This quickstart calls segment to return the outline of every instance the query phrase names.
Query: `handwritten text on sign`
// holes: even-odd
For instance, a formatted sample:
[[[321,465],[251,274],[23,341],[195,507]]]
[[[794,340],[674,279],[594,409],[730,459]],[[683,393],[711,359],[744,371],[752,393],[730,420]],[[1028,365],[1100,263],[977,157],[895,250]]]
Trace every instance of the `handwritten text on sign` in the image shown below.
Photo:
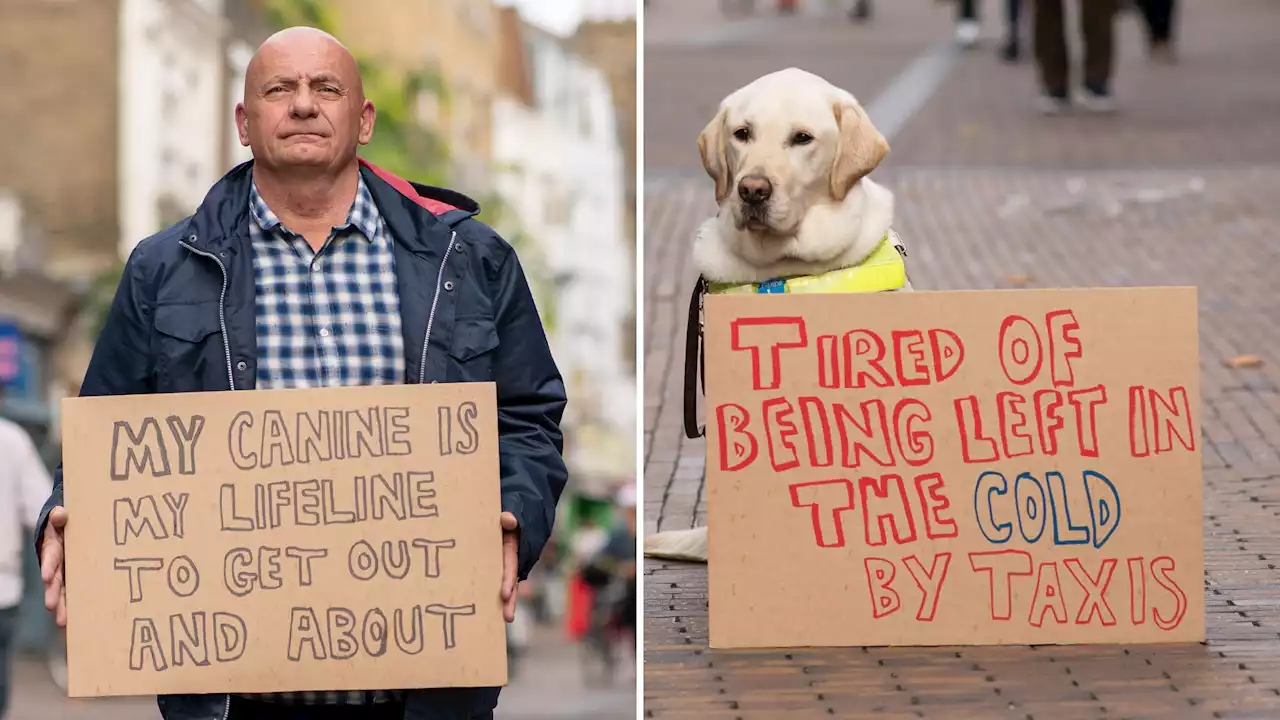
[[[398,387],[79,399],[66,402],[65,461],[68,526],[69,651],[71,695],[92,695],[487,686],[506,682],[504,631],[498,596],[501,568],[495,399],[491,384]]]
[[[1202,635],[1198,365],[1194,290],[1171,289],[709,298],[707,304],[710,512],[712,641],[716,646],[774,645],[1124,642],[1198,640]]]

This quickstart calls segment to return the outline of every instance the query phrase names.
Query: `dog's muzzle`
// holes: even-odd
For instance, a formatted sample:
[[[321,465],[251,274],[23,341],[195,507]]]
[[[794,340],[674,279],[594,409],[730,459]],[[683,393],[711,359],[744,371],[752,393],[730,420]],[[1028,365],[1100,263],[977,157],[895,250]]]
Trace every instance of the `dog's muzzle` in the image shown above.
[[[772,183],[765,175],[746,175],[738,182],[737,191],[740,201],[738,225],[740,229],[746,229],[760,233],[770,233],[774,230],[770,215],[770,201],[774,188]]]

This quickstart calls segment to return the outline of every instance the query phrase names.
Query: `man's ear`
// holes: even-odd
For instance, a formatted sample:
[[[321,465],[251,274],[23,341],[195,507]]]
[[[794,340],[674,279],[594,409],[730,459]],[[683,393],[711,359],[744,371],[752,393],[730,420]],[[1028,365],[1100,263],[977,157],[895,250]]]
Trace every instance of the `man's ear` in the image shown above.
[[[721,109],[702,131],[698,138],[698,146],[704,168],[715,183],[715,194],[717,203],[721,202],[729,195],[731,180],[725,144],[725,134],[724,130],[725,110]]]
[[[832,108],[839,128],[839,141],[831,174],[831,194],[837,201],[843,201],[855,184],[878,166],[889,152],[888,142],[874,126],[865,112],[856,102],[837,102]]]
[[[248,118],[247,111],[243,103],[238,103],[235,108],[235,119],[239,142],[245,147],[250,146],[250,140],[248,132]]]
[[[376,109],[372,102],[366,99],[363,104],[361,116],[359,133],[357,139],[359,144],[366,145],[372,140],[376,115]]]

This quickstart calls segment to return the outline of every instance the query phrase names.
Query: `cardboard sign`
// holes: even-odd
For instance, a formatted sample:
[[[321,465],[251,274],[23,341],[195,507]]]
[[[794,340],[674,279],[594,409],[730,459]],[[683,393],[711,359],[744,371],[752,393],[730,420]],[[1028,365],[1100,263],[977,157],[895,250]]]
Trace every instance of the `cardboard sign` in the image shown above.
[[[64,465],[66,482],[69,691],[72,696],[320,690],[362,690],[501,685],[506,683],[505,629],[499,595],[502,570],[496,396],[492,383],[276,391],[232,392],[71,399],[64,402]]]
[[[1204,640],[1202,508],[1196,292],[1192,288],[709,297],[705,301],[710,637],[712,647],[1184,642]]]

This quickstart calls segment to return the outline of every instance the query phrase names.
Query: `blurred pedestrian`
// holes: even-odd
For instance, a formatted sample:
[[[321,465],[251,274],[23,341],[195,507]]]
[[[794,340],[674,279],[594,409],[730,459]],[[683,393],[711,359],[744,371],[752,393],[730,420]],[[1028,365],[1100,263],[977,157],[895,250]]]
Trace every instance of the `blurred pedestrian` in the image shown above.
[[[609,541],[609,531],[600,525],[595,518],[588,514],[583,516],[570,541],[567,562],[567,607],[565,617],[567,634],[575,641],[581,641],[590,630],[592,609],[597,587],[607,582],[607,577],[600,577],[591,563]]]
[[[614,571],[622,586],[617,611],[617,627],[629,637],[633,657],[636,650],[637,567],[636,562],[637,540],[637,501],[635,485],[626,485],[618,494],[616,507],[621,516],[620,520],[616,521],[601,555],[614,563]]]
[[[1081,28],[1084,43],[1083,84],[1076,101],[1087,111],[1107,113],[1115,110],[1111,85],[1114,67],[1115,23],[1119,0],[1080,0]],[[1070,62],[1063,0],[1034,0],[1034,50],[1040,73],[1042,92],[1039,101],[1041,111],[1047,114],[1058,114],[1070,108]]]
[[[1150,56],[1154,60],[1172,63],[1176,61],[1172,35],[1174,30],[1176,10],[1176,0],[1137,0],[1145,21],[1148,33],[1148,48]]]
[[[1001,55],[1006,62],[1017,62],[1021,56],[1021,18],[1022,0],[1005,0],[1006,35],[1001,48]]]
[[[501,515],[489,520],[501,534],[502,573],[491,588],[507,622],[514,620],[517,582],[529,575],[550,533],[558,501],[567,479],[560,425],[567,398],[524,272],[512,247],[476,218],[478,203],[458,193],[413,184],[358,159],[357,149],[372,139],[377,112],[364,93],[357,60],[335,38],[314,28],[295,27],[268,37],[247,66],[244,98],[234,113],[240,142],[253,150],[253,160],[235,167],[212,187],[194,215],[140,242],[129,258],[83,380],[82,396],[114,396],[186,392],[487,381],[496,386]],[[502,688],[464,688],[372,690],[357,688],[269,694],[171,694],[156,699],[165,720],[402,720],[406,718],[492,718]],[[65,627],[64,532],[67,522],[60,467],[36,533],[47,606]]]
[[[977,10],[977,0],[955,0],[957,8],[957,13],[954,30],[956,41],[960,46],[967,48],[974,46],[980,37],[981,27]]]
[[[23,588],[22,576],[24,539],[35,528],[42,506],[52,487],[52,480],[34,444],[26,431],[15,423],[0,417],[0,479],[0,493],[4,494],[0,507],[0,719],[6,714],[9,692],[14,640]],[[0,403],[4,399],[0,388]]]
[[[953,0],[956,5],[956,15],[954,31],[956,41],[962,48],[971,48],[977,44],[981,34],[981,24],[978,10],[979,0]],[[1005,0],[1005,36],[1001,45],[1001,54],[1007,61],[1016,61],[1021,55],[1020,30],[1019,25],[1021,10],[1021,0]]]

